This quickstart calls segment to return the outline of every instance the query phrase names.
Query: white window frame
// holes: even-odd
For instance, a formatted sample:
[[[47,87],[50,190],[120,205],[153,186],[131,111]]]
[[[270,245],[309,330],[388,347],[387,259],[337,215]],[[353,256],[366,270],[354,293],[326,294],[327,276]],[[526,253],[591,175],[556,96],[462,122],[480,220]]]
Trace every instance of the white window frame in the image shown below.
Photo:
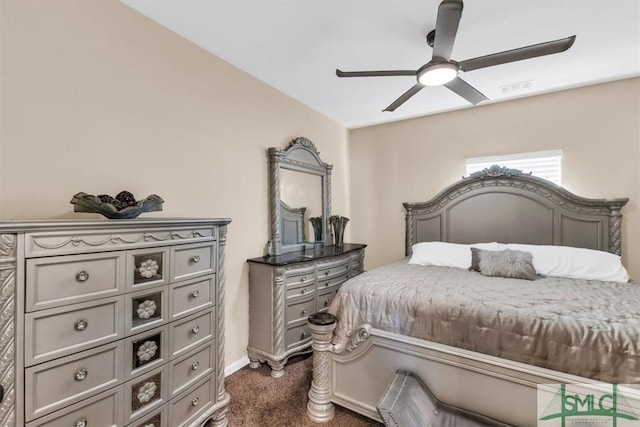
[[[495,165],[521,170],[526,173],[532,172],[532,175],[546,179],[558,185],[561,185],[562,179],[562,162],[563,150],[548,150],[550,151],[531,152],[506,155],[469,158],[466,159],[466,171],[467,175]]]

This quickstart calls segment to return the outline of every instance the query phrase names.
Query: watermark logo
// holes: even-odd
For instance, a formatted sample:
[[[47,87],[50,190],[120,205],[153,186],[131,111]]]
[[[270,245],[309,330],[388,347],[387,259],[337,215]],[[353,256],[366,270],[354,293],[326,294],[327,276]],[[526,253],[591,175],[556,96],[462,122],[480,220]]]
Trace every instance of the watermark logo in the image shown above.
[[[565,384],[551,385],[547,384],[538,386],[538,427],[636,427],[640,426],[640,403],[638,399],[640,392],[631,390],[633,396],[629,399],[623,394],[618,385],[614,384]]]

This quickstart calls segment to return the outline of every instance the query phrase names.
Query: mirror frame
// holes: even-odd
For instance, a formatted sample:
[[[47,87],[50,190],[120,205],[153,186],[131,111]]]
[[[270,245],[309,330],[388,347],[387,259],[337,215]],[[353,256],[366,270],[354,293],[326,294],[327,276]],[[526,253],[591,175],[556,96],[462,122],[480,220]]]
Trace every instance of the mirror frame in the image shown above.
[[[269,161],[271,239],[267,246],[267,254],[272,256],[291,252],[302,251],[306,248],[316,246],[311,242],[305,242],[283,245],[281,238],[281,220],[280,171],[286,169],[320,176],[322,180],[322,218],[323,246],[330,246],[332,238],[329,234],[328,220],[331,210],[331,173],[333,166],[325,163],[321,160],[319,152],[313,142],[304,137],[299,137],[292,140],[284,151],[274,147],[268,149]]]

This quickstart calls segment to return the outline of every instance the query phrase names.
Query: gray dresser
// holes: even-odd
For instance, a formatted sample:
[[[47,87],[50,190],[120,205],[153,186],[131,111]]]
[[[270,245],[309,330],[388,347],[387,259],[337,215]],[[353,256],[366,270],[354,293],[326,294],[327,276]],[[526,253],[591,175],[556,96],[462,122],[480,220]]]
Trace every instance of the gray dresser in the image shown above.
[[[4,395],[0,407],[0,425],[36,427],[53,426],[86,427],[103,426],[166,427],[199,426],[213,418],[213,426],[225,426],[229,396],[224,389],[224,252],[228,219],[165,220],[160,218],[131,220],[0,222],[0,383]]]
[[[250,328],[248,352],[251,367],[256,368],[266,361],[271,366],[271,376],[276,377],[284,376],[284,367],[291,356],[311,351],[311,336],[307,328],[307,316],[315,312],[326,310],[340,287],[345,281],[363,271],[364,252],[366,245],[358,244],[346,244],[341,248],[327,246],[316,252],[294,252],[278,255],[249,259],[250,269]]]

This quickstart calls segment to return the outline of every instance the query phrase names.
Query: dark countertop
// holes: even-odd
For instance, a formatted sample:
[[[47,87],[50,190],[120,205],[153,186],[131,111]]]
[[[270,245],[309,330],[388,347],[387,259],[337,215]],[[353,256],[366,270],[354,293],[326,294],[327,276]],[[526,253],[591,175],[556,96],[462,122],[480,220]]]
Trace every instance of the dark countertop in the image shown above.
[[[267,256],[248,259],[247,262],[265,264],[275,266],[282,266],[290,264],[321,259],[349,253],[366,247],[366,244],[350,244],[346,243],[341,247],[339,248],[333,245],[324,247],[318,250],[299,251],[273,256]]]

